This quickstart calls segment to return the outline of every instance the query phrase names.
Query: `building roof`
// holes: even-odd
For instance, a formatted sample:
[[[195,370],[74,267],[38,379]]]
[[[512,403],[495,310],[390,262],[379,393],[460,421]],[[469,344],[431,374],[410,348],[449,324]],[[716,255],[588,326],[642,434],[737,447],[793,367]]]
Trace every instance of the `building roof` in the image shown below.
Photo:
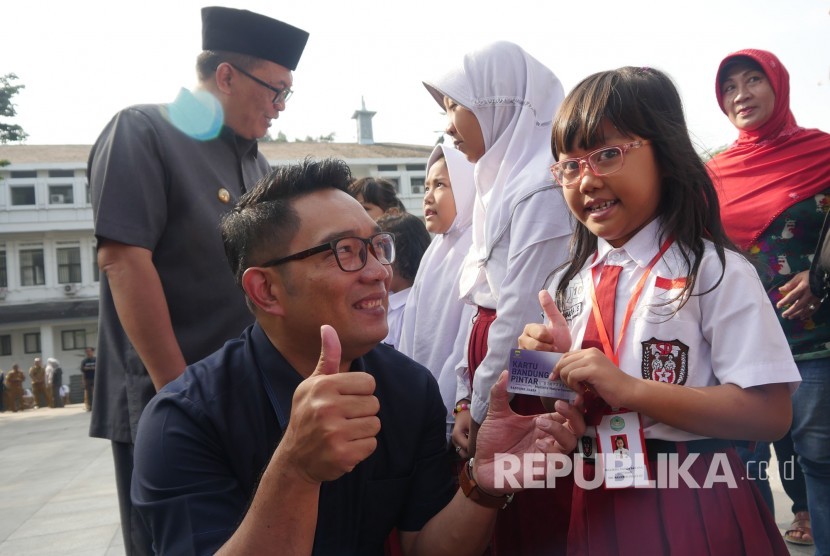
[[[85,165],[92,145],[10,145],[0,145],[0,160],[5,160],[13,164],[28,164],[81,163]]]
[[[404,159],[415,159],[422,160],[428,158],[433,148],[429,146],[388,143],[376,143],[369,145],[353,143],[261,142],[259,148],[269,161],[289,161],[298,160],[310,155],[318,158],[327,157],[334,157],[351,160]],[[65,164],[86,164],[92,145],[24,145],[0,145],[0,160],[6,160],[15,165],[48,164],[54,166]]]
[[[98,315],[98,298],[68,301],[54,301],[18,304],[12,305],[3,305],[3,309],[0,313],[0,324],[21,324],[34,322],[51,321],[62,319],[72,319],[94,317]]]

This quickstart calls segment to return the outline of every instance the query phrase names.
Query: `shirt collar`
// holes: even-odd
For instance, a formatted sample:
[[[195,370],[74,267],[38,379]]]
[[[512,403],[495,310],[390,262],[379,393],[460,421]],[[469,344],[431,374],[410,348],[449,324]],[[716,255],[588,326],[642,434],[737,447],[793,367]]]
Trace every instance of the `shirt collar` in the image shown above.
[[[232,146],[240,158],[247,156],[257,157],[258,152],[258,141],[246,139],[238,135],[234,130],[223,124],[220,134],[221,139]]]
[[[250,341],[248,345],[248,357],[253,358],[253,364],[259,369],[269,398],[282,431],[286,430],[291,412],[293,396],[296,389],[304,379],[283,356],[271,342],[258,322],[252,325],[250,331]],[[351,363],[350,370],[364,370],[366,366],[362,356]]]
[[[255,366],[259,369],[270,401],[282,430],[286,430],[291,412],[293,395],[303,378],[287,361],[271,342],[258,322],[252,325],[250,334],[249,355],[253,357]]]
[[[388,302],[389,310],[398,309],[405,305],[409,295],[411,288],[408,288],[389,294],[389,300]]]
[[[626,257],[634,261],[639,267],[646,268],[660,249],[660,241],[666,239],[659,236],[663,221],[657,217],[640,230],[621,247],[616,248],[602,238],[598,238],[598,255],[589,267],[589,268],[603,263],[610,252],[624,253]]]

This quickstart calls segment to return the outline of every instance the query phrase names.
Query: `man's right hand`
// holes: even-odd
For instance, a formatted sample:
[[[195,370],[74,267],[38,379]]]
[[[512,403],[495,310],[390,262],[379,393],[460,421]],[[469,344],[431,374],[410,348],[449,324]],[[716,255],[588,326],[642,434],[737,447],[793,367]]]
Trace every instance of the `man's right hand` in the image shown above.
[[[314,372],[298,386],[293,397],[290,421],[284,437],[280,444],[280,450],[294,466],[297,473],[312,483],[335,480],[352,469],[375,451],[377,444],[376,436],[380,430],[380,421],[377,415],[380,403],[374,395],[375,379],[366,372],[339,373],[341,348],[336,331],[330,325],[322,325],[321,330],[322,343],[320,359]]]

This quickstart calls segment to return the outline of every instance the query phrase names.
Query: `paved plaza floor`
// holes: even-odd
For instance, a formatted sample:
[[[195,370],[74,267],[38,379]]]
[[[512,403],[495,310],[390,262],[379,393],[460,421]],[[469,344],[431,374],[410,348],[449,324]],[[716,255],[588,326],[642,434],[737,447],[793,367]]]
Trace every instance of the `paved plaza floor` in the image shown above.
[[[52,555],[119,556],[124,554],[119,518],[110,441],[88,437],[89,415],[80,403],[58,409],[43,408],[15,413],[7,412],[0,414],[0,542],[0,555],[19,556]]]
[[[0,555],[17,556],[55,555],[70,556],[123,556],[124,550],[120,528],[110,442],[88,437],[89,413],[85,412],[82,403],[59,409],[44,408],[15,413],[0,413],[0,530]],[[777,477],[773,473],[772,486],[776,505],[778,526],[784,531],[791,521],[790,503]],[[814,554],[812,547],[788,546],[792,555],[806,556]]]

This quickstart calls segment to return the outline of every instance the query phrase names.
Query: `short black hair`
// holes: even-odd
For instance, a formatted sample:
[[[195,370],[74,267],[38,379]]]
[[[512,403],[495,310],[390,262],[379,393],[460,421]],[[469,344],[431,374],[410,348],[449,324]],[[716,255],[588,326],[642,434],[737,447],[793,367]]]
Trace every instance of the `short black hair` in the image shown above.
[[[292,205],[296,198],[318,191],[331,188],[347,192],[348,185],[352,179],[350,168],[343,160],[331,158],[316,160],[309,157],[300,163],[279,166],[260,179],[254,188],[242,196],[234,209],[223,218],[220,227],[226,255],[237,284],[241,289],[243,274],[247,268],[261,264],[265,260],[286,255],[283,251],[300,228],[300,220]]]
[[[419,218],[411,214],[405,213],[386,213],[376,222],[382,231],[389,232],[395,235],[395,260],[393,266],[400,276],[409,282],[413,281],[417,273],[422,258],[431,241],[431,237],[424,224]]]
[[[379,206],[385,212],[392,210],[396,210],[403,213],[407,212],[403,203],[397,196],[395,185],[388,181],[380,178],[365,177],[356,180],[349,185],[348,192],[354,197],[361,195],[366,202]]]

